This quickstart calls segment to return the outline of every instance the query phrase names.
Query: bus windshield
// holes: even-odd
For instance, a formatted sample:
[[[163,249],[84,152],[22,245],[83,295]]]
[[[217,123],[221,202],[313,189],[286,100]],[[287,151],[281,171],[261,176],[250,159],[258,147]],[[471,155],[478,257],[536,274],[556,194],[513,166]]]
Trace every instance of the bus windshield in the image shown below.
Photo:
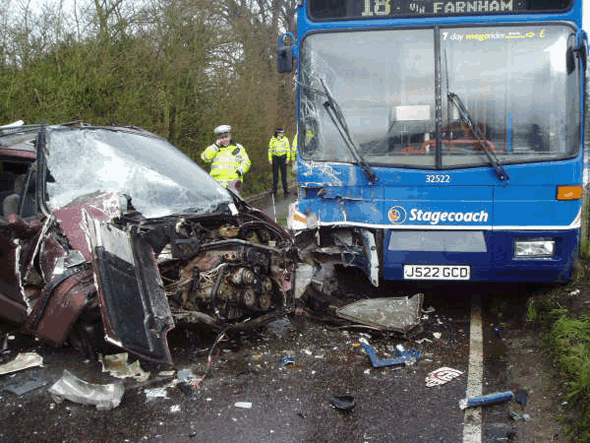
[[[501,165],[576,157],[580,146],[580,75],[578,61],[572,54],[574,31],[565,24],[548,25],[424,28],[419,29],[355,31],[311,34],[302,42],[300,53],[300,134],[304,134],[299,148],[302,159],[318,161],[355,162],[350,152],[342,148],[343,140],[326,110],[326,95],[322,93],[324,83],[338,104],[350,133],[367,163],[376,166],[395,166],[428,169],[439,169],[490,165],[490,151]]]

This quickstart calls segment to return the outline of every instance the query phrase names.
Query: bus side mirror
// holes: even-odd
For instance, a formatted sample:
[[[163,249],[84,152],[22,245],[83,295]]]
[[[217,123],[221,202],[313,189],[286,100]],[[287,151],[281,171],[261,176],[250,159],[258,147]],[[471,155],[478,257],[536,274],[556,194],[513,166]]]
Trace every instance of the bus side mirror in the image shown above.
[[[277,51],[277,63],[278,73],[287,73],[293,71],[293,46],[282,46]]]

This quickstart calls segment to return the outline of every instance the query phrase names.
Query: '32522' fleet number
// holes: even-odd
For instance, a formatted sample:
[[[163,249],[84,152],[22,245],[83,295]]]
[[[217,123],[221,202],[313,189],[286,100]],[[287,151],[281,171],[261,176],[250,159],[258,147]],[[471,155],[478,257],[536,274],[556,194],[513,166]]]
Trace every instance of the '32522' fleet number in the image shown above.
[[[446,174],[429,174],[427,175],[426,176],[426,183],[450,183],[451,178],[450,175]]]

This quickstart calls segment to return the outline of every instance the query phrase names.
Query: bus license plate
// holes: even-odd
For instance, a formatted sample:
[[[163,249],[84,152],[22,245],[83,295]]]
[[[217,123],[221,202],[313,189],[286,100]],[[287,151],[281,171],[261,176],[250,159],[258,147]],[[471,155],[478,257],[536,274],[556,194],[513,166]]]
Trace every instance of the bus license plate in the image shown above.
[[[404,279],[409,280],[470,280],[470,266],[464,265],[457,266],[449,265],[404,265],[403,269],[404,275]]]

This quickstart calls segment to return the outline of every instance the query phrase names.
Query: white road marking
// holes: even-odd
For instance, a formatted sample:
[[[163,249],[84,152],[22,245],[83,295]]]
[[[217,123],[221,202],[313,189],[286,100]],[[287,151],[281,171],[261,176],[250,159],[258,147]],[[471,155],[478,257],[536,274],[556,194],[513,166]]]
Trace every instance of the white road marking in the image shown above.
[[[474,296],[472,300],[470,334],[470,345],[468,374],[466,392],[466,397],[478,397],[482,395],[483,372],[483,339],[480,302],[479,297]],[[482,435],[482,419],[481,408],[478,407],[474,408],[466,408],[464,414],[463,443],[481,443]]]

